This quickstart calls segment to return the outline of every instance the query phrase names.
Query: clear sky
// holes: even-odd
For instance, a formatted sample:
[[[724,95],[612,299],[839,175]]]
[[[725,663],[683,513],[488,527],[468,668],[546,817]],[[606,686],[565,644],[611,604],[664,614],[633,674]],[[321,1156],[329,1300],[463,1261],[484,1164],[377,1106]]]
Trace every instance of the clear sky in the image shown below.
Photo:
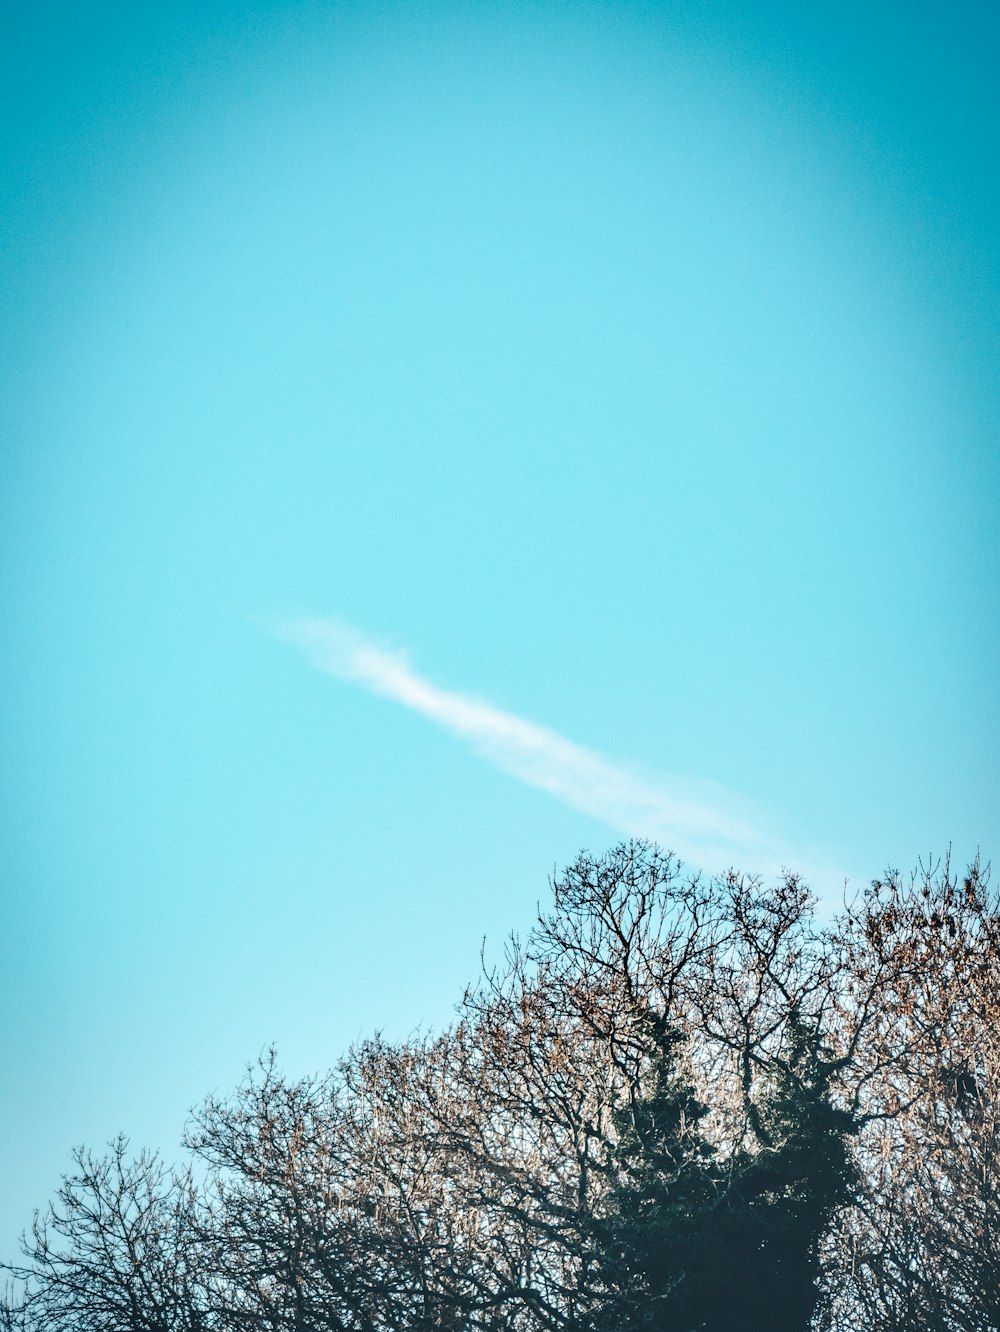
[[[120,1130],[174,1155],[187,1110],[274,1039],[290,1073],[325,1067],[357,1036],[440,1024],[477,966],[480,941],[526,925],[554,866],[634,832],[652,834],[696,864],[802,868],[824,896],[953,845],[957,859],[1000,847],[998,692],[999,11],[991,0],[938,3],[359,3],[33,3],[7,6],[2,36],[2,427],[3,791],[0,807],[0,1255],[53,1190],[74,1143],[99,1144]]]

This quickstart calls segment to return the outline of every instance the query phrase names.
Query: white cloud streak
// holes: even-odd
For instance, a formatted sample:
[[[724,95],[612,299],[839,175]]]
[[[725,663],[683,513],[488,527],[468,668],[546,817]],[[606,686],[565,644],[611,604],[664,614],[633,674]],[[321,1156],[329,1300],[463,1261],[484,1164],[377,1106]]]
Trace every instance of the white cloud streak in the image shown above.
[[[282,626],[280,636],[300,648],[314,667],[402,705],[436,723],[502,771],[625,834],[654,840],[699,867],[714,873],[732,866],[770,873],[789,861],[778,853],[772,840],[739,807],[746,804],[733,794],[713,788],[710,801],[683,795],[678,779],[648,777],[628,765],[616,762],[543,726],[503,710],[482,699],[435,685],[414,670],[405,654],[380,647],[351,626],[328,618],[302,618]]]

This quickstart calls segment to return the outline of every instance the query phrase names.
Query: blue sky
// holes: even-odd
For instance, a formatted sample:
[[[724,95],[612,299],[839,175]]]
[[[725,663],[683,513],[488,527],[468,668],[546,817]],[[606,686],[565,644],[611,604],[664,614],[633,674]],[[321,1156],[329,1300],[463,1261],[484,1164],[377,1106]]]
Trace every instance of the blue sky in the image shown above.
[[[290,1072],[326,1067],[358,1035],[441,1023],[476,966],[480,941],[526,925],[555,865],[646,830],[696,863],[802,867],[823,895],[953,846],[958,859],[998,846],[998,182],[997,14],[994,5],[588,4],[98,3],[20,5],[5,18],[2,379],[3,761],[2,837],[0,1253],[52,1192],[75,1142],[100,1143],[121,1130],[172,1155],[188,1108],[274,1039]]]

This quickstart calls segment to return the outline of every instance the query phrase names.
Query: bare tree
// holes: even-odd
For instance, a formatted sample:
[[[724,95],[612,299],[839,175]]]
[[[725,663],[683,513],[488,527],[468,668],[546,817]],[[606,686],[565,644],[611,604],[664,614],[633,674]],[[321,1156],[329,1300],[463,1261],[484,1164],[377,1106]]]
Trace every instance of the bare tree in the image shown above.
[[[76,1172],[66,1177],[46,1215],[36,1217],[30,1233],[23,1241],[25,1263],[7,1269],[13,1282],[0,1306],[0,1327],[7,1332],[187,1332],[204,1332],[210,1325],[202,1276],[204,1270],[193,1224],[195,1198],[190,1176],[174,1174],[147,1152],[130,1159],[127,1139],[117,1138],[103,1158],[81,1149],[74,1153]]]
[[[832,1260],[830,1280],[840,1326],[873,1329],[960,1329],[964,1332],[995,1332],[1000,1326],[1000,912],[986,872],[977,860],[962,877],[946,862],[904,881],[894,873],[875,883],[860,904],[843,918],[838,942],[845,962],[841,1009],[861,1130],[858,1149],[862,1187],[857,1207],[843,1214],[839,1231],[830,1241],[840,1261]]]

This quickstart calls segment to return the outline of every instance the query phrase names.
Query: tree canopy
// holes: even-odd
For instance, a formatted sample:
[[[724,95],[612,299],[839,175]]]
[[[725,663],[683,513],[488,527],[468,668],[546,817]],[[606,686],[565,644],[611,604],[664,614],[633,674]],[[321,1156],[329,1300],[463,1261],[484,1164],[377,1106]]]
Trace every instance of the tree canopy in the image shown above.
[[[36,1219],[0,1310],[5,1332],[326,1332],[460,1332],[805,1332],[1000,1332],[1000,1114],[1000,903],[979,863],[957,876],[947,862],[907,880],[891,873],[824,925],[805,886],[790,873],[771,886],[746,876],[701,877],[649,844],[631,842],[599,858],[584,854],[553,883],[553,899],[526,940],[510,939],[502,965],[486,969],[461,1000],[450,1029],[394,1044],[375,1037],[350,1050],[329,1075],[289,1081],[269,1052],[230,1097],[210,1097],[193,1115],[185,1137],[189,1168],[176,1171],[118,1140],[104,1157],[80,1151],[47,1215]]]

